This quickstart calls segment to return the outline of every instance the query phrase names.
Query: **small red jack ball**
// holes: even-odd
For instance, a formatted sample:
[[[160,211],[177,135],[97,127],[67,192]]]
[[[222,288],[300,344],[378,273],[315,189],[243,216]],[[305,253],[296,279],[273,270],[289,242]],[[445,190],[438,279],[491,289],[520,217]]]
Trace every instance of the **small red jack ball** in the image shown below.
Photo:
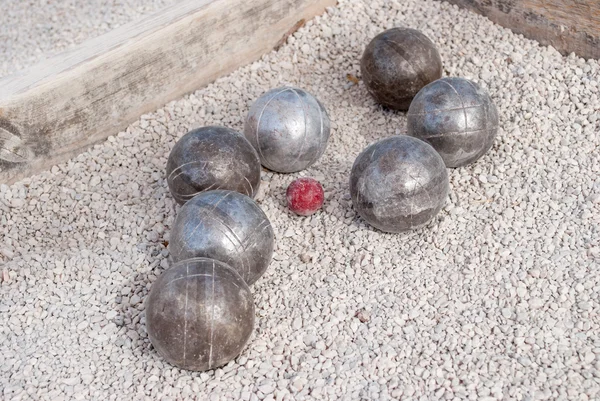
[[[324,202],[324,193],[323,188],[319,182],[311,178],[299,178],[291,183],[288,187],[286,193],[288,206],[290,210],[299,215],[304,216],[308,216],[313,214],[321,208]]]

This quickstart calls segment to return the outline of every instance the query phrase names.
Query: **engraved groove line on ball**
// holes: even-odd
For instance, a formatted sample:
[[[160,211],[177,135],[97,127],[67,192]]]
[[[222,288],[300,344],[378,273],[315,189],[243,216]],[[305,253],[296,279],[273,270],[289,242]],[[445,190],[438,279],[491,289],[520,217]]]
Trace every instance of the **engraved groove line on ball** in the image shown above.
[[[494,128],[490,128],[489,125],[490,123],[489,118],[489,114],[488,114],[491,102],[491,98],[487,94],[487,102],[483,102],[485,103],[484,108],[485,120],[485,125],[486,129],[493,130],[498,128],[498,125]],[[474,90],[476,94],[480,94],[477,92],[479,92],[477,88],[471,81],[467,80],[465,80]]]
[[[488,117],[488,112],[489,104],[484,107],[484,111],[485,121],[484,119],[485,124],[485,128],[488,129],[489,129],[489,122],[490,124]]]
[[[203,192],[211,190],[216,184],[216,182],[215,182],[205,189],[200,190],[191,194],[187,194],[179,192],[174,192],[174,196],[179,200],[181,200],[186,202],[189,200],[193,198],[197,195]]]
[[[186,171],[181,170],[176,176],[169,179],[167,180],[170,180],[172,182],[177,179],[181,176],[187,173],[186,172]]]
[[[230,281],[228,284],[232,285],[239,289],[241,289],[239,285],[236,283],[234,282],[236,281]]]
[[[246,191],[247,191],[246,195],[250,197],[251,197],[255,194],[254,193],[253,187],[251,183],[245,175],[238,171],[237,173],[241,175],[247,183],[249,187],[249,191],[247,188]]]
[[[177,167],[171,172],[167,178],[167,179],[171,179],[171,177],[171,176],[179,170],[180,170],[184,167],[191,164],[201,163],[205,163],[205,166],[204,164],[203,168],[207,166],[210,162],[210,161],[201,160],[197,160],[195,161],[191,161],[183,164]],[[174,179],[178,177],[179,175],[177,177],[173,177],[172,179]]]
[[[248,235],[246,241],[242,245],[244,252],[249,248],[255,246],[258,242],[259,235],[266,229],[271,227],[270,220],[265,219],[254,229],[252,233]],[[250,275],[250,263],[248,263],[247,274]],[[253,239],[255,240],[250,245],[249,243]],[[262,257],[262,252],[261,255]]]
[[[193,275],[179,277],[174,279],[173,279],[167,283],[167,286],[177,281],[179,281],[183,279],[197,277],[210,277],[210,275],[208,274],[191,274]]]
[[[291,164],[291,166],[295,166],[298,161],[302,156],[302,152],[304,148],[306,143],[308,126],[307,121],[307,114],[305,102],[303,100],[296,90],[292,88],[289,89],[298,97],[298,98],[301,104],[303,112],[304,122],[305,128],[304,132],[301,146],[298,152],[298,154],[296,158]]]
[[[375,90],[376,87],[379,88],[386,86],[382,81],[377,78],[377,76],[372,73],[369,69],[370,68],[365,65],[364,70],[366,73],[364,78],[366,90],[378,101],[381,103],[379,95]],[[370,81],[370,84],[367,84],[367,81]]]
[[[466,113],[466,111],[464,102],[461,96],[455,88],[448,82],[444,80],[440,81],[446,84],[451,87],[453,91],[457,94],[458,98],[460,101],[462,105],[464,114],[465,122],[465,127],[464,129],[465,133],[468,129],[467,111]]]
[[[432,114],[436,114],[444,112],[454,111],[465,110],[475,109],[479,107],[483,107],[486,105],[482,104],[471,106],[453,108],[447,109],[437,109],[426,112],[420,113],[407,113],[407,117],[414,116],[424,116]]]
[[[244,249],[249,249],[250,245],[246,246],[246,243],[250,241],[251,239],[255,239],[258,238],[258,233],[263,231],[271,226],[270,221],[266,219],[263,219],[263,220],[253,231],[247,238],[247,240],[243,243]],[[256,241],[252,244],[252,245],[256,245]]]
[[[376,85],[383,85],[383,83],[377,79],[377,76],[369,69],[371,65],[375,64],[373,63],[363,63],[365,64],[361,64],[361,71],[365,70],[364,71],[363,76],[364,74],[364,81],[370,80],[371,81],[371,85],[366,85],[367,90],[375,96],[375,92],[371,92],[371,86]],[[374,54],[374,50],[370,52]]]
[[[373,161],[373,157],[375,152],[376,152],[376,147],[373,146],[373,151],[371,153],[370,157],[370,161]]]
[[[485,132],[489,130],[497,129],[499,127],[497,126],[493,127],[485,128],[474,130],[466,131],[446,132],[437,134],[433,134],[428,136],[419,136],[419,138],[423,139],[440,138],[453,135],[463,135],[476,134],[481,132]]]
[[[262,151],[259,134],[260,130],[260,123],[265,111],[268,106],[276,97],[290,89],[285,88],[275,94],[266,102],[261,111],[259,117],[257,121],[256,129],[256,133],[257,147],[260,154],[262,160],[269,166],[272,164],[268,160],[264,155]]]
[[[365,83],[366,84],[367,81],[371,81],[371,84],[365,86],[367,90],[373,97],[377,99],[377,94],[370,88],[373,86],[383,86],[383,83],[377,79],[370,69],[371,64],[369,63],[364,63],[361,67],[361,71],[363,71],[363,75],[364,75],[363,79]]]
[[[210,322],[210,327],[209,348],[208,369],[209,371],[212,367],[213,342],[214,328],[214,320],[215,302],[215,298],[214,294],[215,290],[215,263],[213,260],[212,273],[212,292],[211,296],[212,308]]]
[[[324,139],[324,121],[322,112],[321,107],[321,105],[317,99],[317,108],[319,112],[320,124],[320,136],[319,134],[320,139],[319,144],[321,145],[325,142]],[[317,152],[316,159],[312,162],[316,162],[320,156],[319,153],[324,153],[325,149],[323,149],[323,152]]]
[[[469,80],[465,79],[464,81],[467,82],[468,85],[472,87],[474,91],[478,98],[479,98],[484,101],[482,102],[484,114],[485,116],[485,121],[484,119],[486,129],[490,129],[488,126],[490,122],[489,121],[488,111],[491,99],[489,98],[488,97],[488,102],[485,102],[485,97],[481,98],[483,97],[479,95],[480,90]],[[497,127],[495,128],[491,128],[493,129],[497,129]]]
[[[411,228],[414,227],[413,221],[414,211],[414,202],[410,201],[409,200],[410,208],[410,226]],[[417,186],[416,182],[415,185],[413,187],[412,191],[410,191],[410,195],[408,197],[409,199],[413,197],[416,190],[416,184]],[[413,176],[410,174],[408,176],[414,180]]]
[[[391,48],[403,59],[412,70],[414,74],[418,77],[422,85],[426,85],[428,81],[421,71],[413,66],[413,64],[405,57],[406,53],[402,48],[401,45],[391,40],[386,38],[383,42]]]
[[[433,44],[435,48],[435,44],[427,37],[427,38],[429,41],[425,40],[422,35],[416,34],[413,30],[409,30],[409,36],[416,39],[422,44],[426,47],[431,47],[432,43]]]
[[[213,227],[221,232],[230,242],[236,249],[238,251],[239,255],[243,257],[240,261],[242,264],[242,269],[247,270],[246,266],[250,264],[249,257],[245,252],[245,250],[241,241],[237,234],[235,233],[231,227],[221,220],[216,218],[213,214],[203,209],[198,211],[203,214],[207,219],[207,221],[211,221],[217,223],[219,223]],[[218,227],[225,227],[233,236],[233,238],[226,232]]]
[[[412,195],[414,195],[418,193],[418,191],[422,189],[425,193],[427,196],[430,203],[431,203],[431,197],[425,185],[417,180],[413,175],[409,173],[409,177],[413,179],[416,183],[416,185],[414,186]]]
[[[419,182],[409,171],[408,176],[415,182],[408,198],[412,199],[417,192],[419,184]],[[410,228],[414,227],[413,219],[414,213],[414,201],[409,201],[410,205]]]
[[[22,155],[18,153],[13,150],[3,146],[1,147],[0,148],[0,159],[11,162],[23,162],[27,161],[25,156]]]
[[[217,190],[221,189],[221,185],[216,188],[213,187],[218,184],[215,182],[208,187],[206,188],[191,194],[183,194],[179,192],[175,192],[174,195],[177,199],[184,201],[190,200],[190,199],[194,198],[198,194],[212,190]]]
[[[238,236],[233,230],[233,229],[226,224],[221,220],[217,219],[213,214],[214,213],[214,209],[210,212],[200,208],[199,212],[205,215],[208,221],[219,223],[213,227],[222,233],[237,250],[238,252],[244,258],[240,261],[242,264],[242,270],[250,271],[249,265],[250,265],[249,255],[245,253],[246,249]],[[226,232],[219,228],[221,226],[226,228],[233,236],[233,238]],[[240,253],[240,246],[242,250]],[[234,260],[231,257],[230,260]]]
[[[18,136],[17,137],[18,132],[14,133],[7,129],[0,126],[0,160],[15,163],[21,163],[29,161],[35,157],[33,150],[29,147],[23,144],[23,140]]]
[[[357,188],[356,195],[357,205],[366,204],[367,205],[365,192],[366,192],[366,184],[364,179],[360,179],[360,180],[357,184]],[[356,211],[360,217],[361,214],[360,211],[357,207]]]
[[[230,237],[225,233],[224,233],[236,248],[241,247],[242,251],[241,254],[245,257],[246,261],[246,265],[242,262],[242,266],[245,270],[247,264],[249,266],[250,262],[246,253],[246,249],[243,244],[240,238],[239,237],[231,227],[229,224],[227,224],[221,220],[217,220],[215,217],[214,220],[220,222],[222,226],[226,227],[228,231],[232,234],[235,241],[232,241]],[[248,268],[249,271],[249,267]]]
[[[219,199],[209,213],[213,214],[216,209],[220,202],[221,202],[226,198],[227,198],[230,193],[231,192],[228,192],[224,194]],[[196,231],[203,222],[204,221],[200,221],[195,227],[192,231],[188,238],[192,238]],[[185,248],[183,247],[188,245],[187,241],[181,241],[179,252],[180,254],[183,250]],[[208,203],[202,203],[206,205]]]

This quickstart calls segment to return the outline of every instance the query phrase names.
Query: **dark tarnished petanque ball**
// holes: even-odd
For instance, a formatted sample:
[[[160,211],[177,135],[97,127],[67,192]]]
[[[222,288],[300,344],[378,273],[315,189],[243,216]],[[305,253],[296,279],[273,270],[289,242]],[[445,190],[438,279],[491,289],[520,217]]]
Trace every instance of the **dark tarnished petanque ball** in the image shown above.
[[[233,191],[218,190],[201,193],[186,203],[179,211],[171,230],[169,250],[172,259],[176,262],[195,257],[206,257],[224,262],[236,270],[249,285],[253,284],[266,270],[271,260],[274,248],[274,232],[269,220],[263,211],[251,198]]]
[[[447,197],[449,186],[447,171],[441,158],[433,148],[425,142],[409,136],[393,136],[379,141],[369,146],[360,153],[353,165],[350,180],[350,191],[353,204],[359,215],[371,225],[385,232],[402,232],[417,228],[426,224],[440,211]]]
[[[363,80],[369,93],[381,104],[391,109],[404,111],[408,109],[411,101],[421,88],[442,76],[442,63],[441,58],[433,42],[418,30],[406,28],[394,28],[385,31],[375,37],[367,46],[361,61],[361,72]]]
[[[486,91],[473,82],[463,78],[452,77],[441,79],[431,83],[423,88],[414,99],[407,114],[407,125],[408,135],[414,136],[429,142],[440,154],[447,167],[460,167],[474,162],[486,153],[492,146],[495,139],[498,127],[498,115],[496,107]]]
[[[307,168],[316,162],[325,152],[330,133],[330,121],[324,106],[314,97],[302,89],[287,87],[283,87],[268,91],[264,94],[252,105],[245,122],[244,134],[257,151],[263,166],[273,171],[284,173],[296,172]]]
[[[171,152],[167,164],[167,182],[172,195],[179,204],[183,204],[200,192],[218,189],[233,190],[252,197],[257,193],[260,183],[261,168],[259,159],[255,150],[242,134],[228,128],[215,126],[209,126],[190,131],[177,142]]]
[[[195,371],[205,371],[223,366],[240,354],[250,337],[254,327],[254,304],[252,294],[248,286],[235,270],[221,262],[205,258],[194,258],[176,264],[162,274],[152,286],[146,305],[146,327],[151,342],[160,355],[170,363],[180,368]]]

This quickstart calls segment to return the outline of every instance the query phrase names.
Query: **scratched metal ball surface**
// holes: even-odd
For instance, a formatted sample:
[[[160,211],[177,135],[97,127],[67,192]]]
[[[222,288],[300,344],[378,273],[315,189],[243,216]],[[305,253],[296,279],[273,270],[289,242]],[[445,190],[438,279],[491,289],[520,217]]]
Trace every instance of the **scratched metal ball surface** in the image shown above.
[[[169,249],[172,260],[176,262],[194,257],[206,257],[224,262],[236,270],[250,286],[266,271],[271,260],[274,248],[274,232],[269,220],[263,211],[251,198],[233,191],[216,190],[204,192],[191,199],[179,211],[171,231]]]
[[[216,189],[224,189],[236,191],[254,198],[258,190],[260,183],[261,168],[259,159],[255,150],[242,134],[228,128],[216,126],[209,126],[193,130],[186,134],[176,143],[169,156],[167,164],[167,182],[172,195],[179,204],[183,204],[200,192]]]
[[[463,78],[452,77],[440,79],[429,84],[422,89],[413,100],[407,114],[407,127],[408,135],[415,136],[428,142],[439,152],[447,167],[460,167],[474,162],[486,153],[492,146],[496,136],[498,127],[498,115],[496,107],[487,92],[475,83]]]
[[[330,121],[324,106],[312,95],[301,89],[289,87],[283,87],[268,91],[253,103],[245,122],[244,134],[257,151],[263,166],[273,171],[284,173],[296,172],[305,169],[315,163],[322,155],[326,148],[330,133]]]
[[[365,148],[356,159],[351,171],[350,189],[353,205],[361,217],[371,225],[385,232],[402,232],[417,228],[426,224],[438,213],[444,204],[449,190],[448,174],[442,159],[434,149],[424,141],[408,136],[394,136],[379,141]]]
[[[426,36],[418,30],[406,28],[392,28],[377,35],[367,46],[361,59],[361,72],[363,80],[369,93],[381,104],[391,109],[404,111],[408,109],[411,101],[421,88],[442,76],[442,61],[437,49],[433,42]]]
[[[180,368],[195,371],[204,371],[223,366],[241,353],[252,333],[254,326],[254,307],[253,296],[248,286],[235,270],[221,262],[205,258],[196,258],[177,263],[163,273],[152,286],[146,305],[146,327],[151,342],[158,353],[170,363]]]

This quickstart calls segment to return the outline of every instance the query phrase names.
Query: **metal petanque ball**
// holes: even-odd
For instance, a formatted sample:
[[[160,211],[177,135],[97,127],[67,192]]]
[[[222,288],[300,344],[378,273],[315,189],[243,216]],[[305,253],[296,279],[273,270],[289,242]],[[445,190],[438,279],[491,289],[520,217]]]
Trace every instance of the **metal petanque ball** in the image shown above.
[[[305,169],[315,163],[322,155],[326,148],[330,133],[330,121],[324,106],[312,95],[301,89],[289,87],[283,87],[268,91],[264,94],[252,105],[245,122],[244,134],[257,151],[263,166],[273,171],[284,173],[296,172]]]
[[[449,190],[448,174],[442,159],[434,149],[424,141],[408,136],[393,136],[379,141],[367,147],[359,154],[352,167],[350,181],[350,191],[353,204],[360,216],[371,225],[383,231],[397,233],[417,228],[426,224],[438,213],[444,204]]]
[[[252,333],[254,326],[254,304],[252,294],[248,286],[235,270],[221,262],[205,258],[196,258],[177,263],[161,275],[152,286],[146,305],[146,327],[151,342],[158,353],[170,363],[180,368],[195,371],[205,371],[223,366],[241,353]]]
[[[406,28],[392,28],[377,35],[367,46],[361,60],[361,73],[367,89],[377,102],[391,109],[404,111],[408,109],[411,101],[418,91],[426,85],[442,76],[442,61],[437,49],[432,41],[418,30]]]
[[[425,140],[433,146],[441,156],[447,167],[460,167],[474,162],[486,153],[492,146],[496,136],[498,127],[498,115],[496,107],[487,92],[475,83],[463,78],[452,77],[440,79],[425,86],[416,96],[410,106],[407,116],[407,129],[409,135]]]
[[[216,189],[224,189],[236,191],[254,198],[258,190],[260,183],[261,168],[259,159],[255,150],[242,134],[228,128],[216,126],[209,126],[193,130],[186,134],[176,143],[169,156],[167,164],[167,182],[172,195],[179,204],[183,204],[200,192]]]
[[[236,270],[250,286],[266,271],[271,260],[274,248],[274,232],[269,220],[263,211],[251,198],[233,191],[218,190],[205,192],[194,197],[181,208],[172,227],[169,246],[169,250],[172,260],[176,262],[195,257],[205,257],[222,261]]]

